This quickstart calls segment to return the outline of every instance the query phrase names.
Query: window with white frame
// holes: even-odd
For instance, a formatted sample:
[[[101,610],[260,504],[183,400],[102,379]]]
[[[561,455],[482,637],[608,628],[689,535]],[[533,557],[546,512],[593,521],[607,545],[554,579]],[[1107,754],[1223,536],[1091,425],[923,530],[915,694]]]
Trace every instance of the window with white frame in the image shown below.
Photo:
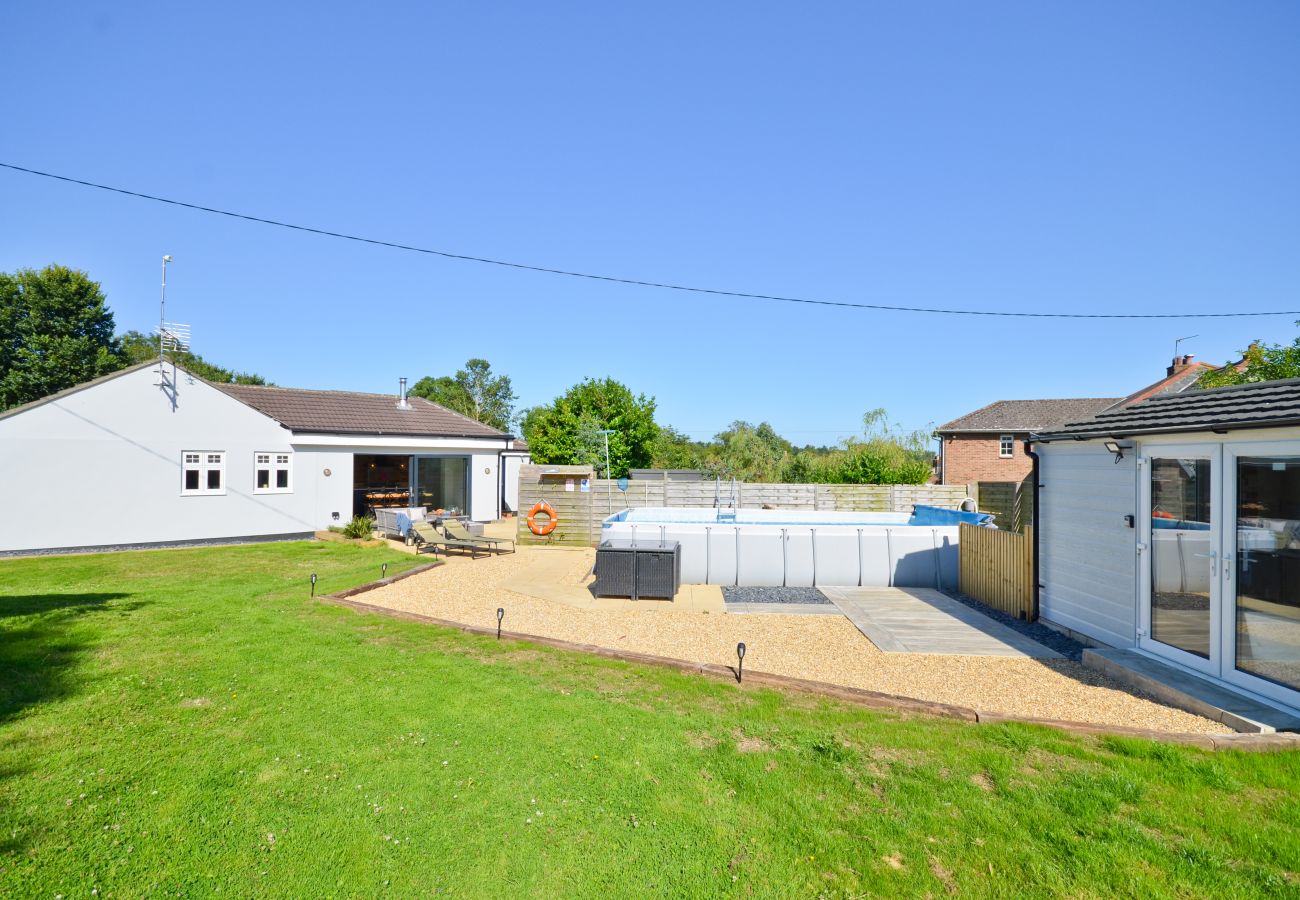
[[[181,495],[222,495],[226,493],[225,478],[225,453],[216,451],[184,451],[183,457]]]
[[[291,454],[280,452],[256,452],[255,457],[255,474],[254,493],[291,493]]]
[[[1000,458],[1010,458],[1014,456],[1014,436],[1010,434],[1002,434],[999,440],[999,454]]]

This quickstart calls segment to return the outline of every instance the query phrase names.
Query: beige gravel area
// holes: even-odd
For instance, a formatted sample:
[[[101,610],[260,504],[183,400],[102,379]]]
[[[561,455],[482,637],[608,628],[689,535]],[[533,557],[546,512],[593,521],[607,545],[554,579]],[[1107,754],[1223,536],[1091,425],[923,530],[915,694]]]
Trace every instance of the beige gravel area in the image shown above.
[[[595,551],[522,547],[514,554],[476,560],[452,558],[445,565],[354,598],[369,604],[427,615],[471,625],[496,628],[495,609],[504,606],[506,630],[698,662],[734,665],[736,642],[747,643],[746,669],[826,682],[1006,714],[1181,732],[1225,733],[1225,725],[1152,701],[1073,661],[993,657],[965,657],[881,652],[844,617],[767,614],[741,615],[678,610],[664,602],[649,602],[623,610],[585,609],[508,590],[503,584],[527,575],[529,568],[570,585],[580,585],[591,568]],[[559,565],[554,554],[565,554],[572,562]]]

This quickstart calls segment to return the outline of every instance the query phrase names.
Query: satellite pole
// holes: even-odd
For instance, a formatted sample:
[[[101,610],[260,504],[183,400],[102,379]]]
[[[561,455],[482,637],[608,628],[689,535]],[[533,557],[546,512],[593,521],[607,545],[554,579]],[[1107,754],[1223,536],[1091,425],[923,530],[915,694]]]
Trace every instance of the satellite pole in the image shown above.
[[[178,351],[188,351],[190,347],[190,326],[176,323],[167,323],[165,314],[167,265],[174,259],[169,255],[163,255],[162,260],[162,276],[160,300],[160,320],[158,329],[159,351],[159,386],[167,395],[175,412],[177,401],[177,391],[178,377],[174,354]],[[166,355],[169,350],[173,353],[171,377],[169,381],[166,371]]]
[[[166,282],[167,264],[173,260],[171,255],[162,255],[162,272],[160,306],[159,341],[160,365],[160,372],[165,363],[166,336],[165,315]]]

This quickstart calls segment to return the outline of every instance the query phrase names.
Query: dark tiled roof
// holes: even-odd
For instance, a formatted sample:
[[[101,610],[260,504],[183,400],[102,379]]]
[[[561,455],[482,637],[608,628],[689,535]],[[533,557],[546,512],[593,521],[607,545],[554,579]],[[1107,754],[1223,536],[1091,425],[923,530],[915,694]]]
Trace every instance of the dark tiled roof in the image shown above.
[[[1131,394],[1122,401],[1126,405],[1156,396],[1164,394],[1180,393],[1191,390],[1197,390],[1196,383],[1203,373],[1210,371],[1215,371],[1218,367],[1203,363],[1196,363],[1189,366],[1180,372],[1168,376]]]
[[[212,384],[215,388],[268,416],[295,432],[338,434],[401,435],[428,437],[506,438],[504,433],[422,398],[409,397],[409,410],[399,409],[397,397],[393,395],[227,384]]]
[[[1300,425],[1300,378],[1172,394],[1159,395],[1132,405],[1107,410],[1091,418],[1073,422],[1040,436],[1044,438],[1119,436],[1171,432],[1188,432],[1272,426]]]
[[[997,401],[937,428],[938,433],[961,432],[1040,432],[1061,427],[1067,423],[1093,415],[1119,402],[1121,398],[1074,398],[1068,399],[1008,400]]]

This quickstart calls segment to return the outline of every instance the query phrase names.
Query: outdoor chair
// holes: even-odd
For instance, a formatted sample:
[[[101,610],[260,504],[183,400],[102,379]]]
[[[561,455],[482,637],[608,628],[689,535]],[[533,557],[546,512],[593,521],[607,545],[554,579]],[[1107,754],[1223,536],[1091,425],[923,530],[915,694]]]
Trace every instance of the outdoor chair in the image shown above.
[[[433,526],[427,523],[420,522],[411,524],[410,534],[415,537],[417,554],[422,550],[427,548],[436,554],[439,549],[446,551],[454,550],[467,551],[471,554],[472,558],[476,558],[479,552],[489,553],[487,548],[480,544],[449,538],[439,534]]]
[[[454,540],[477,544],[493,552],[506,552],[502,546],[504,544],[509,544],[509,552],[515,552],[515,542],[510,539],[502,539],[473,535],[460,521],[448,519],[444,521],[443,526],[448,537]]]

